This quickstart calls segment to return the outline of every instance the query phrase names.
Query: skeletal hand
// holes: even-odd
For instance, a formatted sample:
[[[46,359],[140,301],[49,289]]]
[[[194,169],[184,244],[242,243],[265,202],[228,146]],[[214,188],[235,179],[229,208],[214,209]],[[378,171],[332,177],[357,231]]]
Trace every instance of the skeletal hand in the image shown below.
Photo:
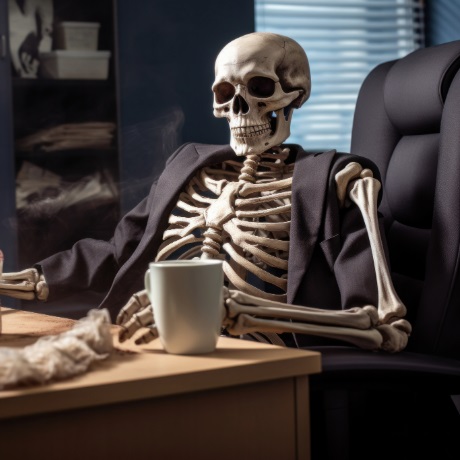
[[[402,350],[407,346],[408,340],[412,330],[410,323],[404,319],[399,319],[387,324],[382,324],[377,327],[383,338],[383,343],[381,348],[386,351],[392,353],[398,352]]]
[[[147,328],[147,331],[143,332],[135,341],[136,344],[148,343],[159,336],[154,320],[153,309],[145,289],[134,294],[120,311],[115,322],[122,327],[118,336],[121,343],[131,338],[142,328]]]
[[[44,277],[35,268],[30,268],[19,272],[3,273],[0,278],[0,295],[2,295],[23,300],[46,300],[48,296],[49,292],[48,286]]]

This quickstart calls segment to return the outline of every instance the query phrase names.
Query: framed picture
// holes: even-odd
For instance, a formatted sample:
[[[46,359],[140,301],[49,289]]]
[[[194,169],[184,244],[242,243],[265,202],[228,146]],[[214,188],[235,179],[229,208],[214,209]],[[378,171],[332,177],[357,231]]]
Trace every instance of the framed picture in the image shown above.
[[[40,63],[39,54],[42,52],[50,51],[52,46],[53,16],[53,4],[52,0],[9,0],[10,50],[13,68],[15,75],[24,78],[37,78]]]

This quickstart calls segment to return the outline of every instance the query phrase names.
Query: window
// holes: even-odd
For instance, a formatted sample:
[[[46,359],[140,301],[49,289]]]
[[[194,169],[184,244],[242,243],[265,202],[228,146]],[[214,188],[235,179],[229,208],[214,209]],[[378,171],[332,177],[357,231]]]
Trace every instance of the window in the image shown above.
[[[334,148],[340,151],[349,152],[354,109],[359,89],[364,79],[371,70],[380,63],[399,58],[424,45],[423,8],[422,1],[406,0],[255,0],[256,12],[256,30],[277,33],[291,37],[304,47],[310,62],[312,82],[312,95],[301,109],[294,112],[289,142],[301,144],[306,150],[322,150]]]

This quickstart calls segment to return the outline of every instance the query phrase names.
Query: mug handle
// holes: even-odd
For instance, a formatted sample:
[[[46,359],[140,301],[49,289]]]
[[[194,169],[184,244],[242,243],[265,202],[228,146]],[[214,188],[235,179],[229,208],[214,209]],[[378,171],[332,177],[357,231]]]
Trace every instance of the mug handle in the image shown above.
[[[147,269],[144,276],[144,284],[147,291],[147,295],[149,295],[150,289],[150,269]]]

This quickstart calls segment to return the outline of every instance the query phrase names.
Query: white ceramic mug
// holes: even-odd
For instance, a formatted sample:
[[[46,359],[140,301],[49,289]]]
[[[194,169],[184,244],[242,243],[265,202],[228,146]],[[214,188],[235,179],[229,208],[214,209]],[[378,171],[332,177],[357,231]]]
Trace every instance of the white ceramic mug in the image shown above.
[[[222,315],[223,262],[219,260],[176,260],[150,263],[145,275],[145,286],[152,305],[156,324],[163,347],[168,353],[177,354],[197,354],[214,352],[221,329]]]

